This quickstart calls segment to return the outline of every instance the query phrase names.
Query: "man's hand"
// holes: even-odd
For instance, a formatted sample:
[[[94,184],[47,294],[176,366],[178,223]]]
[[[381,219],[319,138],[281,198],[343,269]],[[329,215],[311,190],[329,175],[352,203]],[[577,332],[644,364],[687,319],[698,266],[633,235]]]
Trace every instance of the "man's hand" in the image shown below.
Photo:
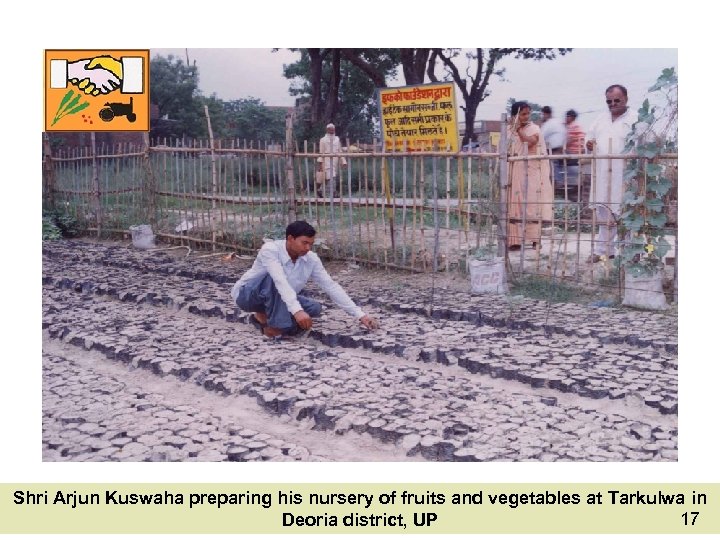
[[[303,330],[309,330],[312,326],[312,319],[305,311],[301,310],[293,315],[299,327]]]
[[[110,93],[121,86],[122,68],[120,63],[116,60],[110,57],[99,57],[92,59],[84,59],[69,63],[67,66],[67,74],[69,82],[77,86],[86,94],[95,96]],[[115,74],[118,69],[120,74]]]
[[[367,315],[365,315],[361,318],[360,319],[360,323],[365,327],[371,330],[379,328],[379,325],[377,321],[373,318]]]
[[[589,151],[592,152],[594,147],[595,141],[591,139],[587,141],[586,146]]]
[[[93,58],[87,65],[86,69],[90,70],[95,69],[104,69],[110,72],[122,81],[123,77],[123,72],[122,63],[116,59],[108,55],[104,55]]]

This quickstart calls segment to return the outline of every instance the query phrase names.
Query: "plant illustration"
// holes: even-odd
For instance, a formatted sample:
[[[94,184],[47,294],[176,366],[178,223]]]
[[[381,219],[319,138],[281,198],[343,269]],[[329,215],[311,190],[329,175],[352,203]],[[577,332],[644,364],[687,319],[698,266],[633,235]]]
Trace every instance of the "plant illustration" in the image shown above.
[[[82,94],[78,93],[73,99],[74,92],[73,90],[69,90],[62,99],[59,105],[51,125],[55,125],[59,120],[68,115],[75,114],[83,110],[89,106],[89,101],[80,102]]]

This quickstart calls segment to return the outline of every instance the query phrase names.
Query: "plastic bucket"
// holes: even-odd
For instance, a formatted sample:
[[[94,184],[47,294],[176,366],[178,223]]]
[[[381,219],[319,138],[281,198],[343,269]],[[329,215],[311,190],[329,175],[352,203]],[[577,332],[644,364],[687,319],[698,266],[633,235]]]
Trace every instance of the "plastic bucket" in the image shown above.
[[[150,249],[155,247],[154,239],[155,237],[150,225],[138,225],[129,227],[132,238],[132,243],[135,248],[142,249]]]
[[[663,274],[659,272],[653,275],[634,276],[626,272],[625,275],[625,286],[622,304],[626,306],[652,310],[665,310],[669,308],[662,286]]]
[[[472,293],[506,293],[507,289],[505,281],[505,263],[504,258],[500,257],[489,261],[471,260],[469,266]]]

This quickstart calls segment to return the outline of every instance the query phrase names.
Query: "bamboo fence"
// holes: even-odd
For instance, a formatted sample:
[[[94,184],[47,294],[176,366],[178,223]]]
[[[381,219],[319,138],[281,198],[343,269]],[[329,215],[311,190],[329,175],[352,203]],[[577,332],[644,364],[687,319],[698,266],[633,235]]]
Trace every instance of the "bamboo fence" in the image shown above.
[[[339,168],[332,197],[326,186],[315,182],[318,159],[329,156],[318,153],[317,144],[292,140],[292,119],[288,119],[289,137],[280,142],[217,139],[213,137],[195,140],[148,140],[141,144],[95,145],[51,151],[46,139],[43,146],[43,205],[71,215],[83,230],[98,235],[127,234],[130,226],[148,222],[159,239],[186,246],[254,253],[266,238],[281,238],[290,219],[305,219],[317,227],[316,250],[321,256],[391,269],[402,269],[419,272],[465,272],[479,249],[505,257],[511,277],[537,275],[580,282],[601,284],[611,279],[612,264],[588,265],[585,261],[597,239],[597,214],[589,209],[590,194],[595,188],[596,160],[609,158],[630,159],[638,156],[623,154],[594,155],[508,156],[505,132],[501,134],[499,147],[483,152],[344,152],[332,155],[347,160],[347,166]],[[580,159],[578,188],[570,189],[556,178],[552,220],[542,220],[523,211],[519,219],[522,232],[530,222],[541,224],[542,241],[533,246],[524,241],[519,252],[507,252],[506,240],[508,219],[518,221],[518,216],[507,216],[510,186],[508,167],[550,159]],[[677,219],[667,224],[674,259],[677,255]],[[677,197],[666,197],[670,216],[676,216]],[[676,168],[677,155],[664,155],[660,157]],[[344,141],[345,148],[359,148],[361,144]]]

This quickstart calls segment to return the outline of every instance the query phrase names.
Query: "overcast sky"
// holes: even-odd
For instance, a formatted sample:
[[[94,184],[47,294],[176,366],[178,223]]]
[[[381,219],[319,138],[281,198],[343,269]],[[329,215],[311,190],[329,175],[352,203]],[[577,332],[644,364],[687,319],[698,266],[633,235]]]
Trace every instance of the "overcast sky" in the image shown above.
[[[656,80],[663,68],[678,66],[678,49],[577,49],[552,61],[541,61],[504,59],[499,67],[506,67],[505,82],[496,77],[490,83],[491,94],[478,108],[478,119],[498,119],[510,97],[553,107],[559,117],[570,107],[578,111],[580,124],[587,127],[604,107],[604,89],[611,84],[620,83],[628,88],[631,107],[638,108],[646,91]],[[207,95],[214,93],[221,99],[228,100],[252,97],[260,98],[268,105],[294,105],[294,98],[289,93],[290,80],[283,78],[283,65],[294,62],[300,55],[283,48],[274,53],[269,49],[230,49],[207,48],[186,50],[191,62],[196,62],[199,70],[200,90]],[[151,49],[151,56],[173,54],[185,60],[186,49]],[[401,73],[399,78],[389,82],[389,86],[401,86],[405,83]],[[458,102],[462,101],[458,92]]]

